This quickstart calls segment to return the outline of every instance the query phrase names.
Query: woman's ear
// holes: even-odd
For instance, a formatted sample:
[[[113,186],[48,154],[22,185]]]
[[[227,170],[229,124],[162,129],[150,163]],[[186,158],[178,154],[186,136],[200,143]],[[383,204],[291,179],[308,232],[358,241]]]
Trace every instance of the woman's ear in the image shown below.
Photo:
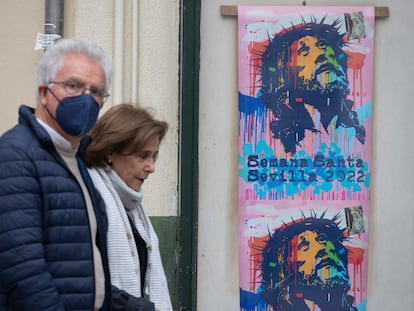
[[[107,163],[110,165],[112,165],[113,157],[114,153],[112,153],[108,155],[107,158]]]

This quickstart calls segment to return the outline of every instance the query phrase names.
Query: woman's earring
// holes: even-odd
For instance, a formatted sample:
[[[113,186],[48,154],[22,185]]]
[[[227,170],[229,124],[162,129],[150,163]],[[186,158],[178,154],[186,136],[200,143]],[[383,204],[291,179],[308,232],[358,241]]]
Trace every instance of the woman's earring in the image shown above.
[[[112,160],[110,159],[108,159],[107,162],[110,166],[112,164]]]

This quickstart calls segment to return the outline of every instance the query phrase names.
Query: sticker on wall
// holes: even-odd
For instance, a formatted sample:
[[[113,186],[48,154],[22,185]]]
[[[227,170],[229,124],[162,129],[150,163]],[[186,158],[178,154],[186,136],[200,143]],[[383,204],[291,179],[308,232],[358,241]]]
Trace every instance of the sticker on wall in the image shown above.
[[[300,310],[323,311],[366,310],[368,245],[370,201],[371,146],[374,39],[375,13],[373,7],[272,7],[238,6],[238,13],[239,169],[239,251],[240,273],[240,310]]]
[[[55,41],[61,38],[61,36],[56,34],[47,34],[37,33],[36,39],[35,46],[34,50],[46,49],[50,46],[54,44]]]

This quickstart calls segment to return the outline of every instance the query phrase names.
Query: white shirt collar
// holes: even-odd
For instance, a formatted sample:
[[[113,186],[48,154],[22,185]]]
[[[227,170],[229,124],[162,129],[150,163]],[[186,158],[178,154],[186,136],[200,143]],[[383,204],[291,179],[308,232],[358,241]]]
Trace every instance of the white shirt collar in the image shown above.
[[[43,121],[38,118],[36,118],[40,125],[47,131],[51,138],[54,144],[58,149],[68,152],[72,154],[76,154],[79,144],[78,145],[75,149],[73,148],[71,143],[54,129],[47,124]]]

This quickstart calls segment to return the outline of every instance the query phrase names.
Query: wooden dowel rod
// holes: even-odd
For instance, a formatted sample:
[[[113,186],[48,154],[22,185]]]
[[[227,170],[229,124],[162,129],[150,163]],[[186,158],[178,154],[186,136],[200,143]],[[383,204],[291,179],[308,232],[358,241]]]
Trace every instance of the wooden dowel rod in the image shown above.
[[[220,11],[222,16],[237,16],[238,14],[237,6],[235,5],[221,5],[220,7]],[[389,7],[375,7],[375,17],[388,17],[390,16],[389,11]]]

